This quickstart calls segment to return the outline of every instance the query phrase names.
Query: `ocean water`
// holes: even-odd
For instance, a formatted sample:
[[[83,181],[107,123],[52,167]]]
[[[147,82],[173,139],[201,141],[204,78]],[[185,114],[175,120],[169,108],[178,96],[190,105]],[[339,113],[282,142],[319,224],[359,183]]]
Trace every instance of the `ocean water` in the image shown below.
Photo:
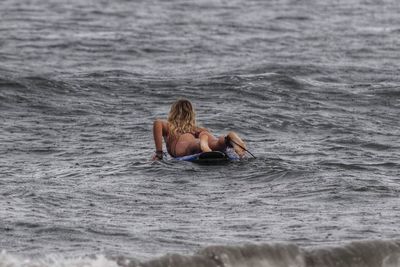
[[[395,0],[336,0],[332,1],[300,0],[163,1],[41,0],[1,0],[0,5],[0,248],[0,267],[75,266],[178,266],[353,267],[400,267],[400,15],[400,2]],[[234,130],[245,140],[249,149],[258,158],[217,166],[205,166],[168,159],[158,163],[150,160],[153,152],[152,123],[156,118],[166,118],[171,104],[181,96],[190,99],[195,106],[199,123],[218,136]]]

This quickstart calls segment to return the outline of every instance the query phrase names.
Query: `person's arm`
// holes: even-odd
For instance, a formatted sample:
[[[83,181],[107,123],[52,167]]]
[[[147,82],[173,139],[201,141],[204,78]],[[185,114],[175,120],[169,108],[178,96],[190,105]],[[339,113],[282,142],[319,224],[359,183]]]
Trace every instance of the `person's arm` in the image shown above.
[[[162,140],[164,135],[166,135],[166,129],[167,125],[166,122],[165,122],[161,120],[155,120],[153,124],[153,135],[156,151],[155,150],[155,155],[153,156],[153,160],[162,159],[163,157],[163,144]]]

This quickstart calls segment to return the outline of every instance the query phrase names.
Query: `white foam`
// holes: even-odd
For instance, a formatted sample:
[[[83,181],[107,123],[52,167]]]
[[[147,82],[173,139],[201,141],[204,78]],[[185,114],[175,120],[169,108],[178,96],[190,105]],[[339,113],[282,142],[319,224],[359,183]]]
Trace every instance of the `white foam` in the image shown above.
[[[108,259],[103,255],[98,255],[90,257],[89,256],[72,258],[67,258],[62,256],[52,255],[46,256],[42,258],[33,259],[25,258],[10,254],[3,250],[0,254],[0,267],[118,267],[118,265],[115,261]]]
[[[395,253],[386,257],[383,261],[382,266],[385,267],[399,267],[400,265],[400,253]]]

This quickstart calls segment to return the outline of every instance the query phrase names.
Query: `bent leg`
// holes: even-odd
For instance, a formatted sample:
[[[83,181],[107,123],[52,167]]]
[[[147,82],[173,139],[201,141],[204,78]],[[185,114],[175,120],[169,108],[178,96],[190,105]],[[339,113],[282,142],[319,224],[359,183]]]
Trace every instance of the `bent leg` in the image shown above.
[[[225,138],[224,136],[217,138],[210,133],[206,131],[202,131],[199,135],[201,149],[203,152],[216,151],[222,151],[226,149]]]
[[[208,152],[212,151],[212,150],[209,145],[210,137],[206,132],[201,132],[199,135],[200,143],[200,147],[202,152]]]
[[[213,136],[213,135],[206,131],[204,131],[199,134],[200,143],[200,147],[202,152],[217,151],[221,151],[225,150],[227,145],[224,136],[217,138]],[[232,131],[227,134],[227,137],[231,140],[230,144],[231,144],[235,151],[239,156],[241,159],[245,154],[246,150],[246,146],[244,142],[235,132]]]

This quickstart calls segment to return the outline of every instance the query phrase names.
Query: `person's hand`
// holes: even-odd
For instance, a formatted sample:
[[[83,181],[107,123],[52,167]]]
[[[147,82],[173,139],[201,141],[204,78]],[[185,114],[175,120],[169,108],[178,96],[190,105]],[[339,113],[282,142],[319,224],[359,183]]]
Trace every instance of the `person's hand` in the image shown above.
[[[162,160],[163,158],[163,151],[156,151],[154,155],[152,157],[153,162],[155,160]]]
[[[159,160],[161,160],[155,153],[152,157],[153,162],[154,161]]]

